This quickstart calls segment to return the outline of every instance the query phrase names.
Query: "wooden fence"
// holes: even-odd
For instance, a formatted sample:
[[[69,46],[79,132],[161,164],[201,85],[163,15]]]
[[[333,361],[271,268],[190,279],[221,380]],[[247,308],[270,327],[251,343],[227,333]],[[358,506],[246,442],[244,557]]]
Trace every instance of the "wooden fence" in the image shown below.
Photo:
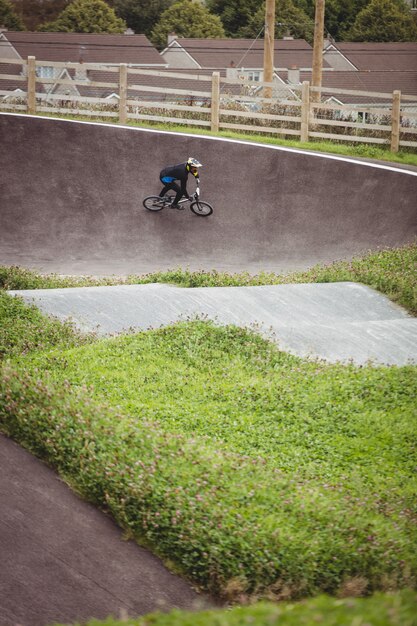
[[[240,77],[232,78],[221,77],[219,72],[210,73],[143,69],[122,64],[117,66],[41,61],[29,56],[27,60],[0,59],[1,67],[21,65],[21,71],[8,74],[0,72],[0,110],[46,113],[73,114],[97,118],[113,118],[122,123],[132,120],[147,122],[165,122],[209,128],[215,132],[226,129],[249,133],[264,133],[296,138],[304,142],[318,139],[388,145],[394,153],[402,147],[417,148],[417,96],[405,95],[397,91],[390,93],[380,93],[328,88],[314,88],[306,81],[302,85],[252,82]],[[272,87],[272,97],[263,97],[264,87]],[[311,96],[319,93],[319,98]]]

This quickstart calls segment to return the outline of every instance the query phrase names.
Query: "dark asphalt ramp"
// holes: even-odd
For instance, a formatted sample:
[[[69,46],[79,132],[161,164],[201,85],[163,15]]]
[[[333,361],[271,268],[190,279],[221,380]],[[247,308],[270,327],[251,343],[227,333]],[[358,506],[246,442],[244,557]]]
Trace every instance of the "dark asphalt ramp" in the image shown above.
[[[413,240],[417,234],[417,169],[394,167],[269,146],[140,129],[6,114],[0,114],[1,149],[0,154],[1,199],[0,222],[0,264],[16,264],[31,268],[68,274],[127,274],[181,267],[255,272],[263,270],[286,271],[353,256],[381,246],[396,246]],[[142,197],[160,192],[159,171],[163,166],[185,160],[190,154],[204,163],[201,179],[202,197],[214,205],[214,214],[208,218],[195,217],[189,210],[181,211],[166,210],[153,214],[142,208]]]
[[[10,440],[0,434],[0,626],[45,626],[56,622],[63,623],[84,622],[91,618],[103,619],[110,615],[117,617],[142,615],[157,610],[168,610],[176,607],[193,610],[207,608],[208,602],[194,592],[187,583],[168,572],[158,559],[132,541],[124,541],[120,530],[109,517],[75,495],[48,467]]]

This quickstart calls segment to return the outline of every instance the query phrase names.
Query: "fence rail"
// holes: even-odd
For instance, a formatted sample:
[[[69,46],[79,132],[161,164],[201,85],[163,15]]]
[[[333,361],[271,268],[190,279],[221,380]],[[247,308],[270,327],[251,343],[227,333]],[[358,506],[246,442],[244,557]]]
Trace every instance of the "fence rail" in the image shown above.
[[[25,111],[32,114],[45,112],[116,118],[123,124],[128,120],[165,122],[209,128],[216,132],[223,129],[297,137],[304,142],[314,139],[329,139],[333,141],[385,144],[395,153],[402,147],[417,148],[417,96],[402,94],[398,91],[382,93],[323,87],[319,89],[306,82],[300,85],[256,82],[251,82],[246,79],[221,77],[219,72],[201,73],[174,71],[105,64],[42,61],[29,56],[27,59],[0,59],[0,65],[7,69],[7,73],[0,73],[0,110]],[[272,90],[272,97],[264,97],[265,89]],[[15,65],[21,65],[20,73],[12,73]],[[319,92],[319,102],[313,95]]]

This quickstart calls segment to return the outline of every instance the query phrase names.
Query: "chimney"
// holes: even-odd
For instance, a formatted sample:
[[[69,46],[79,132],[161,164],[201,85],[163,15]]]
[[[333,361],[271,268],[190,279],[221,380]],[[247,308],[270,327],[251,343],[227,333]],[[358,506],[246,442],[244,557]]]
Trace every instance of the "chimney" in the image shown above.
[[[75,70],[75,79],[80,80],[87,80],[87,71],[83,66],[83,62],[84,64],[86,54],[86,50],[85,46],[80,46],[79,57],[79,64],[77,68]]]
[[[232,60],[231,60],[229,65],[230,66],[226,68],[226,78],[235,79],[238,77],[238,70],[234,61]]]
[[[135,31],[133,29],[129,28],[127,28],[124,32],[123,34],[128,36],[130,35],[134,35],[135,33]]]
[[[168,45],[169,45],[178,38],[176,33],[174,32],[170,32],[172,33],[168,33],[167,40]]]
[[[288,83],[291,84],[300,84],[300,70],[295,64],[288,69]]]

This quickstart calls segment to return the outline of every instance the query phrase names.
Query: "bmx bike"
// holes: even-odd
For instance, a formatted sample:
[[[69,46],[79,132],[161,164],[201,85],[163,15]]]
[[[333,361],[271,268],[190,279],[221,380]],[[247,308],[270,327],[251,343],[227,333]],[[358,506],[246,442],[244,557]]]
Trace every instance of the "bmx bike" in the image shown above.
[[[214,212],[212,206],[207,202],[200,200],[199,195],[200,195],[199,188],[197,188],[195,193],[191,197],[191,199],[183,198],[178,202],[178,205],[182,205],[186,203],[190,203],[190,209],[195,215],[205,217],[210,215]],[[171,208],[176,194],[173,192],[168,192],[164,197],[152,196],[147,197],[143,200],[143,204],[146,209],[153,212],[160,211],[165,208]]]

